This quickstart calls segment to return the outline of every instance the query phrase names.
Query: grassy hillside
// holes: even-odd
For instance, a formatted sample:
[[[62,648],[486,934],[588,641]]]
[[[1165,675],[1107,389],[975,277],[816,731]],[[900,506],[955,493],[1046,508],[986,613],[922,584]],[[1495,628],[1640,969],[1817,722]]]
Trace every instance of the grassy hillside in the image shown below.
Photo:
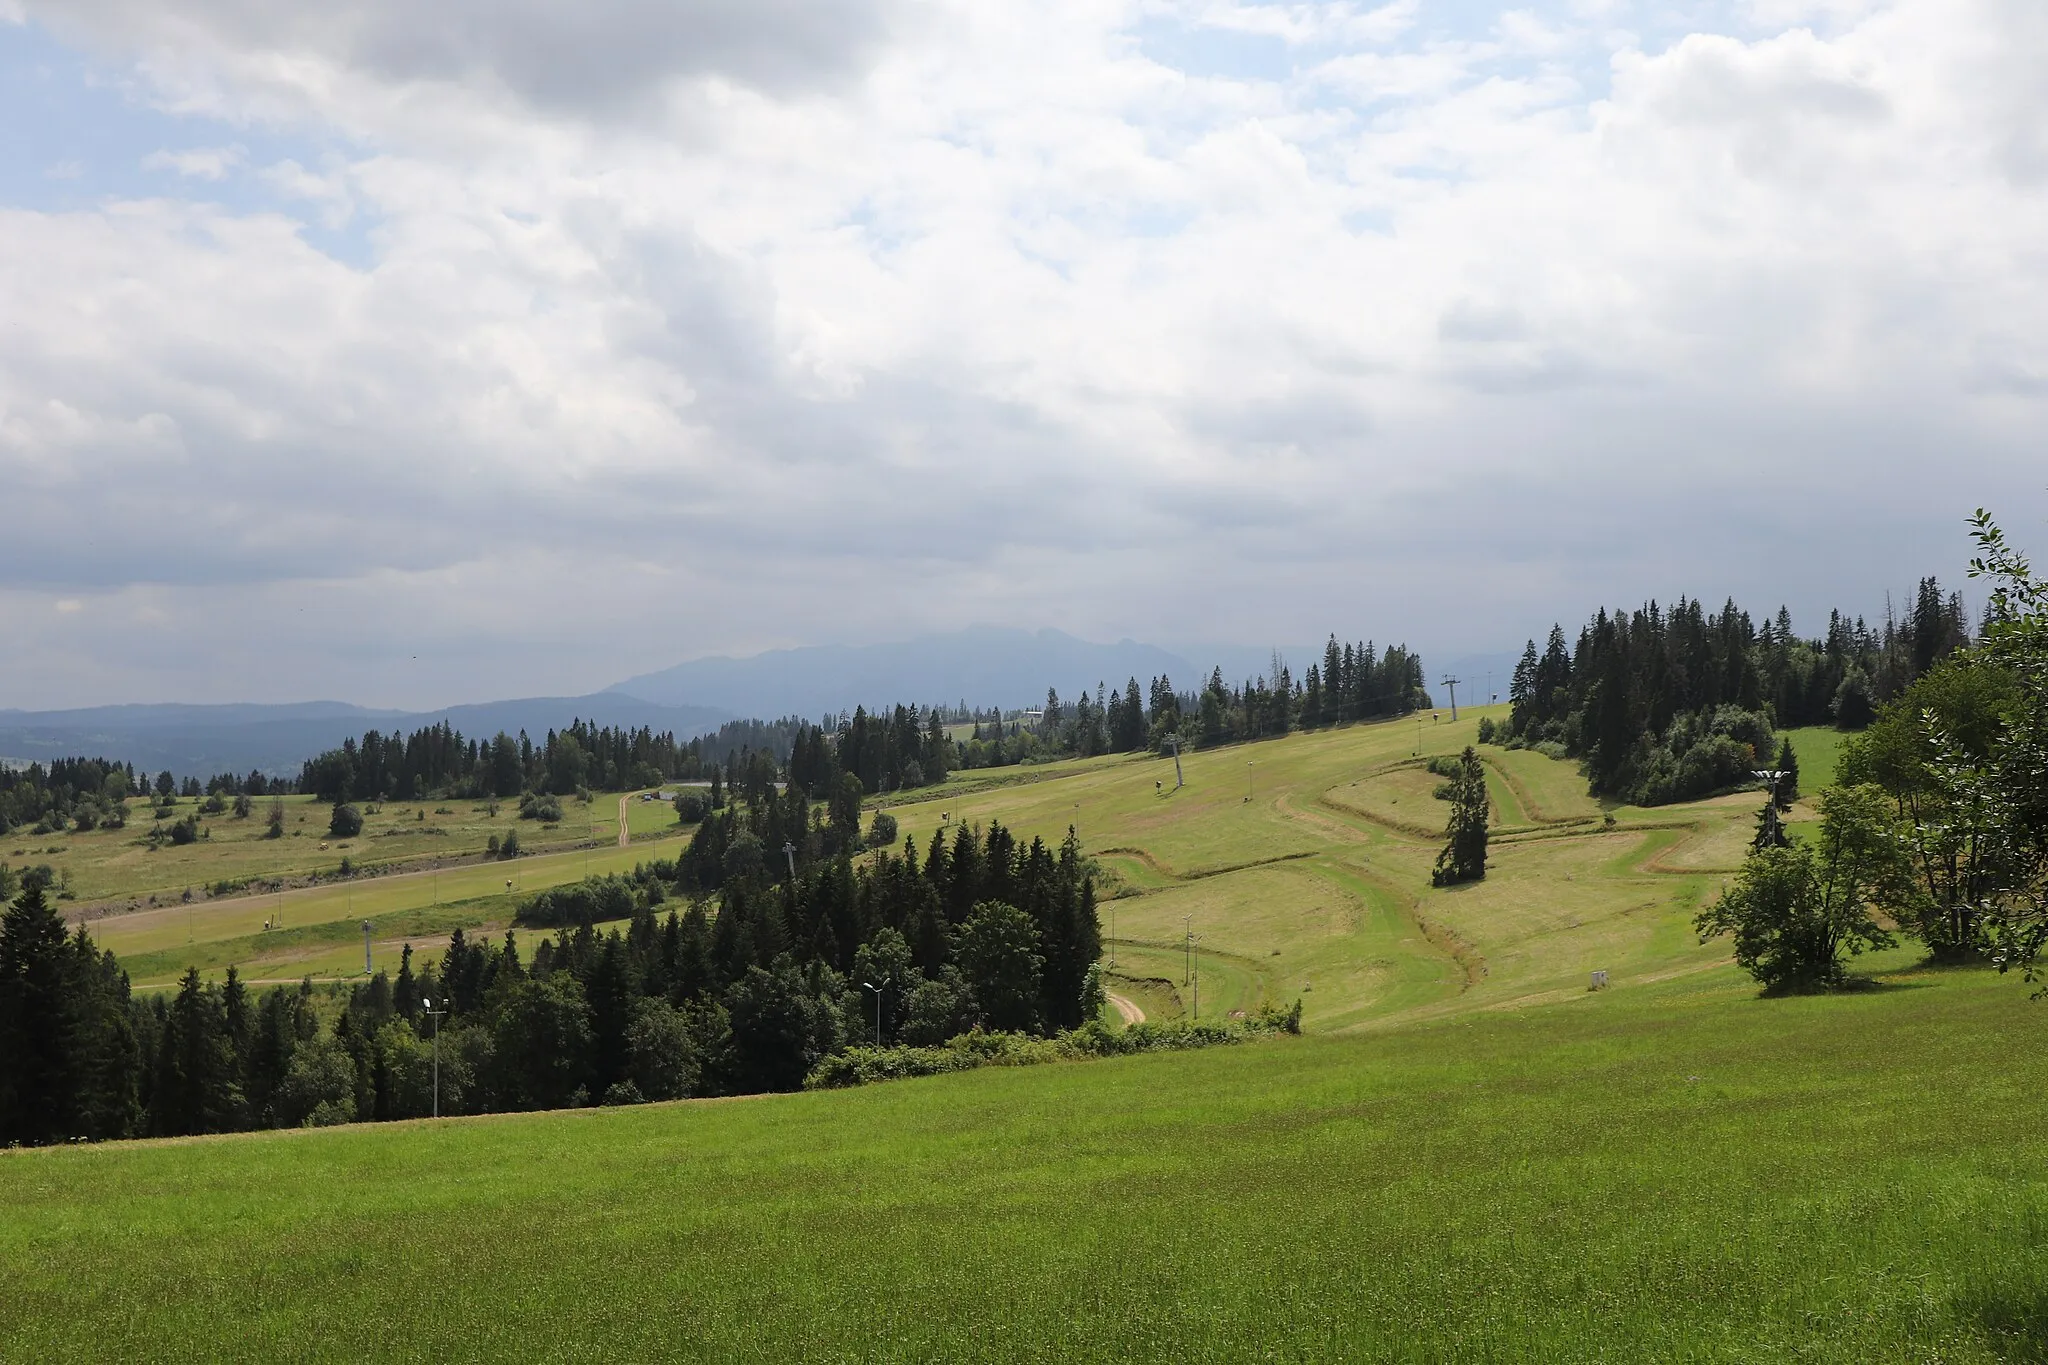
[[[1471,739],[1471,721],[1362,727],[1189,756],[1179,792],[1170,761],[1115,758],[973,775],[893,808],[911,837],[990,817],[1053,840],[1075,824],[1115,897],[1102,904],[1118,995],[1155,1018],[1303,1000],[1310,1036],[1207,1052],[958,1075],[847,1092],[0,1154],[0,1357],[791,1358],[1597,1360],[2048,1360],[2048,1132],[2040,1124],[2045,1013],[2016,982],[1980,971],[1922,971],[1908,948],[1864,960],[1872,988],[1831,998],[1765,1001],[1689,923],[1741,859],[1757,801],[1745,795],[1647,811],[1592,803],[1569,764],[1486,748],[1497,829],[1488,879],[1453,891],[1427,885],[1446,810],[1421,762]],[[618,843],[597,849],[113,917],[94,926],[142,978],[238,960],[253,977],[358,970],[361,918],[374,920],[381,963],[406,941],[429,951],[451,927],[503,923],[516,893],[667,850]],[[1809,790],[1822,776],[1826,737],[1797,735]]]
[[[2048,1333],[2048,1140],[2040,1122],[2042,1013],[2009,981],[1979,973],[1891,974],[1883,988],[1836,998],[1762,1001],[1727,967],[1668,982],[1382,1032],[1024,1070],[986,1071],[839,1093],[0,1154],[0,1353],[14,1359],[586,1359],[1183,1359],[2039,1361]]]

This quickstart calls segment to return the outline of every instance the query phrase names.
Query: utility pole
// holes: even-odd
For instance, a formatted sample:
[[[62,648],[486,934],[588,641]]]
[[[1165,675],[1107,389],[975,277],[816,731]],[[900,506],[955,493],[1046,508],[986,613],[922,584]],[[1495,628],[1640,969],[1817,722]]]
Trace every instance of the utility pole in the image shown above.
[[[785,853],[788,866],[790,882],[794,883],[796,876],[794,865],[794,853],[796,849],[793,841],[786,841],[782,849]]]
[[[433,1083],[432,1116],[438,1119],[438,1043],[439,1021],[448,1011],[445,998],[439,1011],[434,1009],[432,999],[423,999],[421,1003],[424,1011],[433,1021],[432,1041],[433,1057]]]
[[[1171,746],[1176,768],[1176,791],[1184,785],[1184,778],[1182,770],[1178,736],[1169,734],[1167,738]]]
[[[1455,692],[1456,687],[1462,680],[1451,677],[1447,677],[1441,681],[1449,688],[1449,694],[1451,702],[1452,718],[1454,722],[1458,720],[1458,713]]]
[[[1193,987],[1193,1018],[1199,1022],[1199,978],[1198,965],[1194,961],[1192,957],[1194,938],[1190,937],[1190,952],[1191,976]]]
[[[882,1026],[882,992],[892,984],[891,979],[885,977],[880,986],[863,981],[863,987],[875,995],[875,1011],[876,1047],[883,1047]]]
[[[1192,951],[1191,914],[1184,917],[1184,984],[1191,984],[1193,978]]]
[[[1253,799],[1253,769],[1255,764],[1251,761],[1247,761],[1247,791],[1246,802],[1250,803]]]

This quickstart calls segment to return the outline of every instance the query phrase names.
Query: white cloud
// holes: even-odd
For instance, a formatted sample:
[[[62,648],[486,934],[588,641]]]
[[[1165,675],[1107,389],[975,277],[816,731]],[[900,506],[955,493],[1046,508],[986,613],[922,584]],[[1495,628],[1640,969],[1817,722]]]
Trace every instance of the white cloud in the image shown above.
[[[1500,645],[1602,599],[1747,590],[1813,609],[1959,564],[1963,510],[2031,496],[2048,404],[2048,101],[2036,81],[2048,33],[2018,0],[1903,0],[1758,28],[1760,10],[1657,47],[1587,26],[1628,22],[1616,5],[1520,6],[1452,35],[1412,4],[1160,7],[1103,0],[867,6],[833,16],[738,7],[516,6],[488,25],[466,11],[77,0],[49,22],[138,62],[162,100],[263,126],[338,130],[342,154],[271,162],[252,177],[325,230],[360,234],[365,259],[339,263],[288,215],[151,199],[59,214],[0,209],[0,457],[0,495],[23,512],[0,557],[47,696],[115,646],[52,624],[51,600],[87,600],[95,623],[143,610],[191,696],[249,676],[229,637],[259,623],[274,693],[429,703],[489,691],[591,686],[689,654],[983,618],[1149,637],[1314,638],[1331,627],[1459,649]],[[1132,35],[1159,24],[1282,39],[1298,57],[1287,76],[1187,74]],[[442,660],[432,679],[386,679],[377,660],[401,650]],[[1792,511],[1802,516],[1794,558],[1749,553]],[[1928,494],[1925,466],[1939,454],[1956,506]],[[598,80],[604,53],[632,49],[615,82]]]
[[[241,166],[246,159],[246,149],[238,146],[194,148],[177,151],[160,150],[144,157],[141,164],[146,170],[168,170],[187,177],[209,181],[219,181]]]

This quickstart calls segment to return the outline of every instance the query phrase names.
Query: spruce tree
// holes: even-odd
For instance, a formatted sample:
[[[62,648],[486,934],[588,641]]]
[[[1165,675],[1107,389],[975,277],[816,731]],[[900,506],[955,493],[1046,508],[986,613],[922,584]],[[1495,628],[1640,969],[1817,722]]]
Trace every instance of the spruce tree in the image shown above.
[[[63,920],[47,900],[44,878],[30,875],[15,903],[0,918],[0,1141],[39,1143],[69,1136],[76,1090],[72,1053],[75,1026],[71,963]]]
[[[1789,811],[1799,796],[1799,775],[1797,758],[1788,737],[1781,740],[1775,765],[1781,775],[1776,789],[1776,802],[1782,810]]]
[[[1461,755],[1459,776],[1454,780],[1452,808],[1446,831],[1447,841],[1432,874],[1432,884],[1441,887],[1484,879],[1488,836],[1488,799],[1483,766],[1474,749],[1468,746]]]
[[[1780,813],[1779,799],[1776,792],[1767,793],[1767,798],[1757,817],[1757,829],[1752,841],[1752,851],[1787,847],[1789,842]]]

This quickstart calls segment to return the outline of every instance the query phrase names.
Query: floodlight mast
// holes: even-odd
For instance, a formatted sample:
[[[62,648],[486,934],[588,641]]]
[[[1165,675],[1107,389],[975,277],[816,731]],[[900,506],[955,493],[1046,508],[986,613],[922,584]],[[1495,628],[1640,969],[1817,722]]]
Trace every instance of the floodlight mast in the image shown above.
[[[876,1047],[883,1047],[882,1024],[882,998],[884,990],[893,984],[892,979],[885,976],[880,986],[870,982],[862,981],[864,989],[873,992],[875,997],[876,1025]]]
[[[433,1063],[433,1083],[432,1116],[438,1119],[438,1044],[439,1020],[448,1012],[445,998],[439,1011],[434,1008],[432,998],[423,998],[421,1003],[424,1011],[434,1022],[432,1033]]]

